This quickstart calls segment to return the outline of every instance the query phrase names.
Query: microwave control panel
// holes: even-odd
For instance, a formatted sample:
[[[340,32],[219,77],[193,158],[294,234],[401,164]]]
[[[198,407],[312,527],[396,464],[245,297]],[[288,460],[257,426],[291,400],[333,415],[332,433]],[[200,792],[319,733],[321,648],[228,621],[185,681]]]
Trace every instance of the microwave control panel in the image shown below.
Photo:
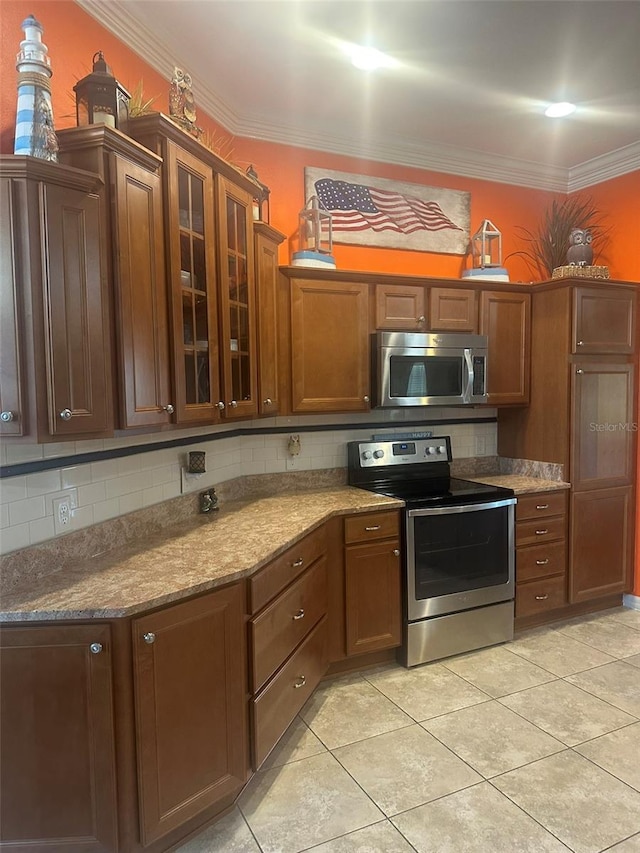
[[[357,443],[358,456],[360,467],[377,467],[395,465],[420,464],[451,461],[451,445],[449,436],[443,436],[424,439],[408,440],[393,440],[362,442]]]

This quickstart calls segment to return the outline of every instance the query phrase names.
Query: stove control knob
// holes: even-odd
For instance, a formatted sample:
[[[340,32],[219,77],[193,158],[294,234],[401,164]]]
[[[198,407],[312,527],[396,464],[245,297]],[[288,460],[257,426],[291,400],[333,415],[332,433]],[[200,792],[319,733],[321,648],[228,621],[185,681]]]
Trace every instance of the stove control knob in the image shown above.
[[[434,452],[434,448],[430,446],[428,447],[427,447],[425,451],[425,455],[428,456],[432,455]]]
[[[436,449],[436,453],[441,454],[445,453],[446,449],[446,447],[444,446],[438,446]]]
[[[384,457],[384,450],[378,449],[373,452],[373,454],[374,458],[379,459],[383,457]]]
[[[362,456],[364,460],[368,460],[372,458],[372,454],[371,451],[367,450],[365,450],[362,454]]]

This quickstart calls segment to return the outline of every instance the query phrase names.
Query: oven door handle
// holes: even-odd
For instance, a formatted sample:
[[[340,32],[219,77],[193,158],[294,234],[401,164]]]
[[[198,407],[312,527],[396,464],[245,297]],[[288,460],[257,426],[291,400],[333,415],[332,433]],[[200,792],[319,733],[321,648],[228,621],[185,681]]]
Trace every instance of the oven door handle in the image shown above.
[[[514,497],[485,502],[476,502],[467,504],[450,506],[409,509],[406,514],[409,517],[419,517],[423,516],[451,514],[475,511],[487,510],[502,507],[515,506],[517,499]]]

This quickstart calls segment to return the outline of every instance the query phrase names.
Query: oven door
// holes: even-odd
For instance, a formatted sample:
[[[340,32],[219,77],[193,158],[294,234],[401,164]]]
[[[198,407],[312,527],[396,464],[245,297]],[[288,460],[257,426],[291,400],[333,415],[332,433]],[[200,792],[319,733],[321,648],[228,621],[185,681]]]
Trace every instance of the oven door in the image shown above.
[[[515,497],[495,501],[447,507],[407,510],[406,514],[407,594],[407,611],[409,621],[455,612],[513,599],[515,586],[515,545],[514,541]]]

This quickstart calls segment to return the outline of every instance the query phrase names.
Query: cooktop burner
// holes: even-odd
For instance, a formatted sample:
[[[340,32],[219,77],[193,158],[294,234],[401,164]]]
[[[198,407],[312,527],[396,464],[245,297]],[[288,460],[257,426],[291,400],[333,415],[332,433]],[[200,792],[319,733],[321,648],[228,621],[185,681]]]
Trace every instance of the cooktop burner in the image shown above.
[[[428,505],[452,505],[470,500],[477,501],[489,501],[514,494],[513,490],[506,488],[455,478],[445,477],[398,483],[387,483],[381,482],[359,485],[367,490],[397,498],[403,500],[410,508]]]

